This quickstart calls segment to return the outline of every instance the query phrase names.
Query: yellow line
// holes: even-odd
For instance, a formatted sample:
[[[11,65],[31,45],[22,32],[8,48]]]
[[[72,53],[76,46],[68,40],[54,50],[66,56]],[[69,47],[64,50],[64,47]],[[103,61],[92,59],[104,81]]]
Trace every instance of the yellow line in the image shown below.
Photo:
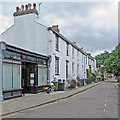
[[[17,114],[19,114],[17,113],[19,112],[8,115],[4,115],[6,116],[1,117],[1,119],[5,118],[16,115]]]

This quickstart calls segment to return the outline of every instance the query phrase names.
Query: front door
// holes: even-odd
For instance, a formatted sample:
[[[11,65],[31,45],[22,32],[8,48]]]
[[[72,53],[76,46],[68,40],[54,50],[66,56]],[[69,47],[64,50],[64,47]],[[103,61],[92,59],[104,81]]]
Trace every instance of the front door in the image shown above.
[[[30,92],[30,88],[34,86],[35,85],[37,85],[37,65],[34,63],[23,62],[22,69],[22,83],[23,93],[28,92]]]

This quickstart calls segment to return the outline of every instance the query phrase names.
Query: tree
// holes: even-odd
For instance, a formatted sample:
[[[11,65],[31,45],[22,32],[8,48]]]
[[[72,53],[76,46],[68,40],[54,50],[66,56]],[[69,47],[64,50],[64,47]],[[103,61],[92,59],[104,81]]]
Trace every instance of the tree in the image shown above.
[[[95,57],[97,62],[97,65],[95,66],[99,67],[104,64],[104,61],[109,58],[109,54],[110,55],[108,51],[104,51],[106,52],[99,54],[101,55],[98,55]]]
[[[99,63],[100,60],[100,65],[104,65],[104,66],[102,70],[103,72],[112,73],[117,76],[120,76],[120,43],[116,46],[115,51],[114,49],[111,53],[107,52],[101,54],[97,56],[96,55],[96,59]]]

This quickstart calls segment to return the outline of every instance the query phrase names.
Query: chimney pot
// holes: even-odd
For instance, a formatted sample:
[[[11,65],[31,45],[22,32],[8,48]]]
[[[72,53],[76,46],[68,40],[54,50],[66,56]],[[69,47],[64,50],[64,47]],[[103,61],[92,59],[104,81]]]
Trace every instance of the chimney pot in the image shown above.
[[[19,10],[19,7],[16,7],[16,12],[20,11]]]
[[[21,5],[22,12],[24,9],[24,5]]]
[[[28,9],[31,9],[31,4],[29,3],[28,5]]]
[[[36,9],[36,3],[33,4],[34,9]]]
[[[28,5],[25,5],[25,9],[27,10],[28,9]]]

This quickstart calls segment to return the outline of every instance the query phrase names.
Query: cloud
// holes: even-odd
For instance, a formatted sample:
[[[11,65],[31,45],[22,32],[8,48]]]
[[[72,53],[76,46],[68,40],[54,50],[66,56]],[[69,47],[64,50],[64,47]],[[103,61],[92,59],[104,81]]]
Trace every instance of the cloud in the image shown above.
[[[40,9],[40,13],[39,22],[47,26],[51,26],[55,24],[59,24],[60,32],[71,41],[76,41],[79,47],[84,47],[85,50],[89,52],[92,51],[96,53],[101,51],[101,52],[105,50],[110,50],[114,48],[117,44],[118,40],[117,38],[118,30],[118,15],[117,17],[118,6],[114,3],[86,3],[82,2],[76,3],[49,3],[45,3],[43,2]],[[4,9],[3,15],[0,15],[0,33],[2,32],[11,26],[13,22],[13,19],[12,14],[14,11],[13,6],[14,8],[17,6],[14,2],[14,6],[9,4],[9,8],[6,10]],[[6,9],[8,5],[6,2],[5,7]],[[9,13],[7,12],[10,11]]]
[[[115,7],[113,3],[106,3],[108,4],[103,4],[99,6],[92,8],[89,13],[89,16],[87,16],[91,19],[89,19],[91,23],[93,23],[94,28],[103,29],[103,28],[107,30],[112,29],[117,29],[118,23],[117,25],[118,21],[117,23],[118,17],[117,11],[118,9],[116,5]]]
[[[12,17],[5,16],[0,14],[0,35],[2,33],[13,24],[13,22]]]
[[[51,25],[52,22],[53,26],[55,24],[59,24],[60,26],[64,26],[68,25],[68,22],[64,19],[60,17],[56,14],[52,13],[48,14],[44,16],[43,16],[42,20],[46,22],[47,25]]]
[[[97,54],[98,56],[100,53],[104,53],[106,51],[111,52],[113,49],[109,50],[101,50],[91,51],[91,54],[94,58]]]

